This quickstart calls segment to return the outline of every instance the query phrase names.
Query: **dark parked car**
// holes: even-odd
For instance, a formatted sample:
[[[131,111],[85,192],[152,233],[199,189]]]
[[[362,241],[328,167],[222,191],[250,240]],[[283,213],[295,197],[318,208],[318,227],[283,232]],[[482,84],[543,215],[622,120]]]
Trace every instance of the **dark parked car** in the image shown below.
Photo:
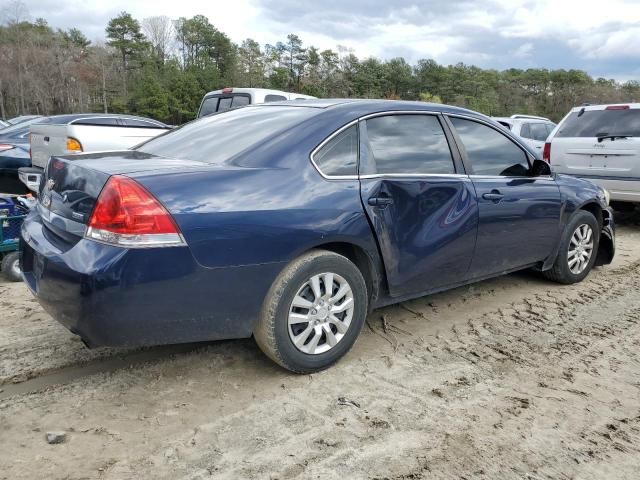
[[[603,190],[590,182],[557,175],[516,137],[483,115],[458,108],[414,102],[315,100],[243,107],[197,120],[129,151],[53,157],[47,167],[37,206],[23,224],[23,279],[47,311],[89,345],[148,345],[254,336],[266,354],[285,368],[298,372],[312,372],[330,365],[351,349],[370,309],[531,267],[564,284],[582,281],[593,266],[609,263],[614,255],[613,219]]]
[[[28,193],[28,188],[18,179],[18,169],[22,167],[27,167],[31,165],[31,160],[29,150],[29,129],[31,124],[42,120],[45,117],[37,117],[39,118],[27,119],[23,122],[4,128],[0,131],[0,193],[17,194],[21,194]]]

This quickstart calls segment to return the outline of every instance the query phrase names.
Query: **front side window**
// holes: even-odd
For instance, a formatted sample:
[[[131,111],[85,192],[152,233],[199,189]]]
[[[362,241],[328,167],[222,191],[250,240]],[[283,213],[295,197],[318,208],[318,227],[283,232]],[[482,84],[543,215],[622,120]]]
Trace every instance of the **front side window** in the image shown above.
[[[475,175],[504,176],[527,176],[529,172],[529,164],[525,152],[511,140],[496,130],[485,125],[474,121],[455,117],[449,117],[460,138]]]
[[[358,147],[358,133],[357,126],[354,125],[347,128],[334,137],[328,142],[315,154],[313,158],[318,168],[325,175],[330,176],[357,175]]]
[[[373,173],[384,174],[450,174],[455,172],[452,156],[444,131],[437,117],[433,115],[417,114],[398,114],[377,117],[366,120],[366,124],[369,147],[369,151],[374,169]]]

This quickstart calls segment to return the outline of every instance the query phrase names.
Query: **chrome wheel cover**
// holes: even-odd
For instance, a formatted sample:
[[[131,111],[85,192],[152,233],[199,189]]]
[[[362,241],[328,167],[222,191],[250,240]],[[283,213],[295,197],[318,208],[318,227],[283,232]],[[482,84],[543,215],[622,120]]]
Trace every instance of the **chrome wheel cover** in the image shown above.
[[[569,269],[575,275],[581,274],[586,268],[590,260],[593,253],[593,230],[589,224],[583,224],[578,226],[572,235],[569,243],[567,260]]]
[[[348,330],[353,318],[354,308],[353,292],[348,282],[341,276],[334,273],[328,272],[315,275],[308,279],[298,290],[290,306],[288,318],[288,330],[290,339],[296,348],[303,353],[312,355],[325,353],[330,350],[341,341]]]
[[[19,278],[21,274],[19,259],[15,258],[17,259],[11,263],[10,267],[12,272],[15,276]]]

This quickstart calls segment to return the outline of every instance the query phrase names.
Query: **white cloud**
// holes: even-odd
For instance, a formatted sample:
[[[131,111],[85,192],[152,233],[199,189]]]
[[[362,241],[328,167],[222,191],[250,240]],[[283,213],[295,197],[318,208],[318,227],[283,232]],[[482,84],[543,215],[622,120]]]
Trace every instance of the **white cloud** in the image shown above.
[[[431,58],[444,63],[464,62],[495,68],[539,66],[553,68],[582,68],[598,75],[634,76],[638,71],[637,64],[624,65],[623,59],[640,58],[640,0],[630,0],[501,0],[318,0],[313,3],[296,0],[236,0],[232,2],[216,0],[182,0],[178,2],[151,0],[112,0],[108,2],[92,0],[23,0],[33,17],[45,17],[54,28],[80,27],[93,41],[103,39],[106,22],[124,9],[140,20],[147,16],[162,15],[174,18],[203,14],[217,27],[238,43],[248,36],[263,44],[285,40],[287,33],[297,33],[307,45],[314,45],[322,49],[343,45],[353,49],[359,57],[376,56],[383,58],[401,55],[414,62],[419,58]]]

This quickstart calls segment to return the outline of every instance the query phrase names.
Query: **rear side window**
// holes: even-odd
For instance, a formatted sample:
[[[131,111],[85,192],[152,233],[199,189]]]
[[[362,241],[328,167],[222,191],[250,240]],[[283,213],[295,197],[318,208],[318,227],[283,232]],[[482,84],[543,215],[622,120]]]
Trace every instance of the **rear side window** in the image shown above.
[[[496,130],[478,122],[454,117],[450,118],[462,142],[467,156],[471,163],[474,175],[505,176],[528,176],[529,166],[525,152],[511,140]]]
[[[265,103],[268,102],[282,101],[286,101],[287,99],[285,96],[272,94],[269,94],[265,96]]]
[[[78,125],[83,125],[104,126],[119,126],[117,119],[113,117],[105,117],[99,118],[84,118],[73,122],[73,124]]]
[[[548,136],[548,132],[547,125],[543,123],[532,123],[529,124],[531,139],[544,142]]]
[[[314,154],[313,159],[318,168],[324,175],[330,176],[357,175],[358,147],[358,130],[356,124],[344,130],[334,137],[319,150]]]
[[[615,135],[640,136],[640,109],[610,110],[584,110],[572,112],[561,125],[555,137],[597,137],[603,135]]]
[[[154,122],[139,119],[125,118],[120,120],[126,126],[130,127],[145,128],[166,128]]]
[[[217,164],[221,164],[232,157],[268,138],[293,127],[319,113],[320,109],[282,106],[269,108],[263,107],[251,107],[236,109],[190,122],[167,133],[151,139],[135,149],[143,152],[168,158],[178,158]]]
[[[369,152],[376,170],[372,173],[385,174],[449,174],[455,172],[452,156],[446,137],[438,118],[432,115],[408,115],[391,115],[372,118],[366,121],[367,134],[369,143]]]

